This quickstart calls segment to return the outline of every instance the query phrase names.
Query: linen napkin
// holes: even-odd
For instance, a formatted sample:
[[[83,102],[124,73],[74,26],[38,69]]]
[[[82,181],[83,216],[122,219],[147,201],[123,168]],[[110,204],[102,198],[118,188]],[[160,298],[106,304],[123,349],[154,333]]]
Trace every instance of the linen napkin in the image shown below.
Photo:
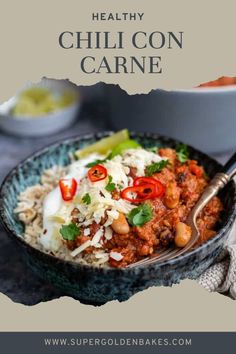
[[[233,226],[228,239],[221,253],[216,262],[201,275],[197,280],[200,285],[210,292],[226,293],[232,298],[236,300],[236,221]]]

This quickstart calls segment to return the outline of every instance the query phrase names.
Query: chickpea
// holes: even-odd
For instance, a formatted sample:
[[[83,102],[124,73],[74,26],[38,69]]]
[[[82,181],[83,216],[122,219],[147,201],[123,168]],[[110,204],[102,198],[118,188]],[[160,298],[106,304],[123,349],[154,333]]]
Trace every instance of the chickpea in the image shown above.
[[[164,203],[168,208],[172,209],[176,207],[179,203],[180,195],[180,190],[177,185],[176,182],[169,182],[169,183],[166,188],[164,199]]]
[[[120,234],[127,234],[130,230],[130,228],[125,216],[123,213],[119,213],[119,217],[116,219],[114,219],[112,225],[111,225],[113,230],[117,233]]]
[[[174,242],[175,240],[175,245],[182,248],[186,246],[189,241],[190,241],[192,232],[191,227],[186,224],[182,222],[178,222],[176,226],[176,232]]]

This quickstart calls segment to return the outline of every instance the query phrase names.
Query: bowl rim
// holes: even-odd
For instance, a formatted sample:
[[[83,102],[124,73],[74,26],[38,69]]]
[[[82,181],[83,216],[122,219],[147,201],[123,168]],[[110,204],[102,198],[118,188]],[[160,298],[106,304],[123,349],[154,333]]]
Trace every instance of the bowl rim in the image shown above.
[[[149,92],[156,93],[156,94],[160,92],[179,94],[186,94],[197,95],[201,94],[204,95],[208,95],[223,94],[232,93],[236,92],[236,84],[232,85],[226,85],[211,87],[212,86],[200,87],[182,88],[166,89],[154,88]]]
[[[178,93],[195,94],[200,94],[198,93],[207,94],[217,94],[231,92],[235,92],[236,90],[236,84],[232,85],[227,85],[217,86],[195,87],[187,89],[174,89],[170,91],[173,92]]]
[[[94,133],[81,134],[64,139],[60,139],[53,143],[47,145],[31,154],[18,163],[15,167],[10,170],[2,182],[0,188],[0,219],[9,237],[35,253],[46,258],[50,261],[55,262],[59,261],[66,266],[71,266],[74,268],[91,270],[95,270],[100,273],[109,272],[132,274],[138,269],[140,270],[151,269],[156,266],[162,267],[167,265],[171,266],[181,260],[185,260],[189,258],[222,238],[230,229],[236,217],[236,184],[234,180],[230,181],[233,185],[234,192],[231,197],[233,200],[233,207],[229,216],[228,214],[226,224],[222,227],[220,229],[215,236],[193,250],[175,258],[161,262],[148,265],[138,265],[137,267],[127,268],[95,267],[94,265],[78,263],[68,260],[63,259],[42,251],[33,246],[25,241],[23,236],[19,234],[9,225],[2,201],[4,197],[4,188],[7,183],[20,167],[21,167],[32,159],[36,158],[45,153],[50,149],[58,148],[62,145],[69,145],[76,142],[89,140],[94,138],[98,140],[110,135],[117,131],[114,130],[105,131]],[[166,140],[174,144],[182,143],[179,140],[163,135],[156,133],[129,131],[131,138],[138,137],[142,139],[148,138],[155,140],[161,139]],[[220,167],[223,165],[207,154],[187,144],[188,148],[202,157],[211,160]]]

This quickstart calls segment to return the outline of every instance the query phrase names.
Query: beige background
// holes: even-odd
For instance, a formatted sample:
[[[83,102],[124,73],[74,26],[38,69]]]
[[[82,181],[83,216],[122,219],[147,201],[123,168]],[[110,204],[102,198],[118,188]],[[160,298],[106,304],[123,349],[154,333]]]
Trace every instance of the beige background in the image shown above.
[[[0,295],[0,310],[1,316],[0,327],[0,331],[28,331],[122,331],[236,331],[236,305],[234,301],[222,295],[215,293],[211,294],[207,292],[193,281],[185,280],[180,285],[176,285],[171,288],[152,288],[136,295],[127,301],[122,303],[115,301],[107,304],[101,307],[94,307],[86,305],[82,305],[78,302],[70,298],[63,298],[46,303],[42,303],[33,307],[29,307],[14,303],[5,296]]]
[[[49,0],[23,0],[19,1],[9,0],[0,0],[1,8],[0,35],[0,64],[0,77],[1,81],[0,102],[12,96],[27,81],[37,81],[43,76],[58,78],[69,78],[78,84],[92,84],[99,81],[104,81],[108,83],[115,82],[119,84],[130,93],[141,92],[147,92],[153,88],[185,88],[195,86],[202,82],[210,80],[222,75],[232,75],[236,74],[235,64],[236,60],[235,43],[235,13],[236,5],[234,0],[217,1],[213,0],[181,0],[177,1],[169,0],[106,0],[94,1],[69,0],[65,1]],[[58,35],[65,30],[76,31],[125,31],[128,39],[131,33],[140,30],[151,32],[157,30],[164,31],[184,31],[184,48],[180,50],[136,50],[132,48],[128,40],[126,50],[117,51],[107,50],[63,50],[58,46]],[[109,59],[115,55],[124,55],[162,55],[163,75],[151,74],[145,76],[141,74],[133,75],[116,74],[102,75],[87,75],[80,72],[79,63],[83,56],[95,54],[98,58],[106,55]],[[145,12],[143,22],[91,22],[91,12],[136,12]]]
[[[236,6],[235,1],[218,2],[209,0],[149,1],[132,0],[118,1],[87,1],[72,0],[62,1],[0,0],[1,10],[0,33],[0,80],[1,84],[0,101],[7,99],[28,81],[37,81],[43,76],[58,78],[69,78],[78,84],[92,84],[98,81],[114,82],[119,84],[130,93],[147,92],[153,88],[187,88],[223,75],[236,75],[235,62],[235,14]],[[172,288],[153,288],[138,294],[125,303],[113,302],[99,308],[82,305],[70,298],[64,298],[32,307],[28,307],[14,303],[4,295],[0,295],[0,331],[15,330],[85,330],[126,330],[163,330],[236,330],[236,302],[218,294],[209,294],[194,282],[186,281]],[[77,31],[108,30],[118,31],[123,29],[128,34],[138,30],[184,31],[184,50],[161,51],[163,66],[163,75],[135,75],[131,79],[129,75],[82,75],[79,69],[79,59],[89,53],[76,50],[64,51],[58,47],[58,34],[65,30]],[[106,11],[145,12],[143,23],[91,22],[91,11]],[[116,52],[116,55],[134,55],[138,53],[127,46],[126,51]],[[139,55],[159,55],[155,50],[139,51]],[[98,51],[90,51],[89,54],[104,55]],[[114,53],[110,50],[107,56],[113,57]]]

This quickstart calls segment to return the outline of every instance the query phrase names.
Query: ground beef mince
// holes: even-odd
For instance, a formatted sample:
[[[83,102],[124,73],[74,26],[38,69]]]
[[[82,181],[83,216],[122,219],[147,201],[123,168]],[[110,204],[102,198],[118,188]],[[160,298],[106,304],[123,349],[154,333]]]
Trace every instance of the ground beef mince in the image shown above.
[[[169,204],[165,195],[161,198],[150,201],[154,211],[154,216],[151,221],[140,227],[132,227],[129,234],[123,235],[114,235],[111,241],[107,242],[104,247],[122,254],[124,258],[120,261],[110,260],[110,265],[114,267],[122,267],[139,260],[144,256],[150,255],[160,247],[167,247],[174,243],[175,231],[176,225],[180,222],[185,222],[190,211],[197,201],[208,183],[208,179],[202,167],[198,166],[197,162],[193,160],[189,160],[184,163],[180,163],[177,158],[175,150],[167,148],[158,150],[160,155],[169,159],[170,164],[159,173],[155,173],[153,176],[166,186],[166,193],[170,187]],[[215,235],[214,227],[220,217],[220,213],[223,209],[222,203],[218,197],[214,197],[203,210],[198,220],[198,226],[201,235],[197,245],[199,245]],[[175,201],[175,205],[170,203],[171,197]],[[196,165],[197,169],[192,168]]]

